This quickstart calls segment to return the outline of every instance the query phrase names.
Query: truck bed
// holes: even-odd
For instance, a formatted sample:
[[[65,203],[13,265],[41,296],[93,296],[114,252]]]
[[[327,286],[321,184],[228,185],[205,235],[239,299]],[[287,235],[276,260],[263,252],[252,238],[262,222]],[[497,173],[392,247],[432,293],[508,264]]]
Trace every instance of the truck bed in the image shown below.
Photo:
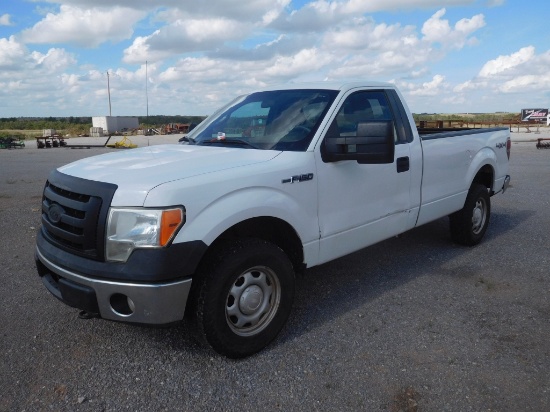
[[[481,128],[423,128],[417,127],[417,130],[421,138],[424,140],[436,139],[449,137],[463,135],[472,135],[481,133],[492,132],[503,130],[509,130],[505,127]]]

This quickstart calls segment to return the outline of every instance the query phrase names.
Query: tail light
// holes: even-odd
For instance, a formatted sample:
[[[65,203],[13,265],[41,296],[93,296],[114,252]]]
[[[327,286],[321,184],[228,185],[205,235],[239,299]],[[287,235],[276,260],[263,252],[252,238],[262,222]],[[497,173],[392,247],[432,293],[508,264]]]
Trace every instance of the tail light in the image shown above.
[[[508,160],[510,159],[511,147],[511,140],[509,136],[506,143],[506,149]]]

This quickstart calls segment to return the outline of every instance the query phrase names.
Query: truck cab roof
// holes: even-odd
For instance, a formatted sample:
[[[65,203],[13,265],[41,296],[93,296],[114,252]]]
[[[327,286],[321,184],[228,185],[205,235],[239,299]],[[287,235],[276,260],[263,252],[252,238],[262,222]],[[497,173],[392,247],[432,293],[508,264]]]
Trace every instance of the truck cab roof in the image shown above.
[[[260,90],[261,91],[283,90],[298,89],[320,89],[346,91],[361,87],[395,88],[395,85],[386,82],[366,81],[341,82],[333,81],[321,81],[315,82],[292,83],[282,84],[266,87]]]

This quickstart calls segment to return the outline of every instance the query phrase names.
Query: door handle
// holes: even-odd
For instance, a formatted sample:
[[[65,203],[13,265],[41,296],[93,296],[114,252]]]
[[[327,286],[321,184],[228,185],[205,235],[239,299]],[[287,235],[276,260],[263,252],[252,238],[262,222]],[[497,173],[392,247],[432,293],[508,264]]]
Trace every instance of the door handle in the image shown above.
[[[408,171],[410,167],[409,157],[407,156],[403,157],[397,158],[396,163],[397,169],[397,173],[400,173]]]

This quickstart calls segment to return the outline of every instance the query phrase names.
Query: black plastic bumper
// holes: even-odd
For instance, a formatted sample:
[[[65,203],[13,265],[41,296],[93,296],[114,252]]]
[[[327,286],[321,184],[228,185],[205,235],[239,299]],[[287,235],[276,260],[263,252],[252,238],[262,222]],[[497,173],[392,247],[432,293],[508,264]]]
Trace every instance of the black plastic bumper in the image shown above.
[[[44,257],[57,265],[87,277],[119,281],[142,282],[160,282],[189,277],[195,272],[196,268],[207,248],[206,244],[201,241],[197,241],[172,244],[168,247],[157,249],[137,249],[132,253],[127,262],[122,263],[106,262],[101,262],[75,255],[58,248],[47,241],[40,230],[37,236],[37,248]]]

